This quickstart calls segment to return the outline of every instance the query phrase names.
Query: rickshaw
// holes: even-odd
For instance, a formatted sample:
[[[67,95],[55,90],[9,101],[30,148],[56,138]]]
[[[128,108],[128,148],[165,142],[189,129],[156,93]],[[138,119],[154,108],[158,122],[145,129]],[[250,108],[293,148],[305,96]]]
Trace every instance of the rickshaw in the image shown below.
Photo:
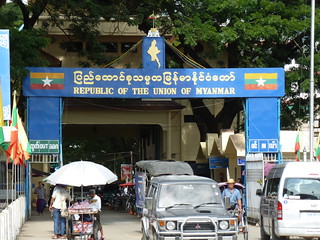
[[[235,183],[235,185],[234,187],[240,191],[242,197],[243,205],[243,209],[241,210],[233,207],[229,207],[228,210],[228,212],[232,215],[237,216],[239,220],[239,228],[238,235],[243,234],[243,238],[244,240],[248,240],[248,227],[247,212],[245,208],[246,206],[246,197],[245,186],[240,183]],[[228,187],[228,183],[226,182],[222,182],[218,184],[220,185],[219,186],[221,193]]]
[[[72,240],[82,239],[93,240],[98,240],[99,238],[98,232],[98,228],[94,215],[98,211],[89,209],[73,210],[69,209],[68,211],[67,224],[66,229],[67,239]]]

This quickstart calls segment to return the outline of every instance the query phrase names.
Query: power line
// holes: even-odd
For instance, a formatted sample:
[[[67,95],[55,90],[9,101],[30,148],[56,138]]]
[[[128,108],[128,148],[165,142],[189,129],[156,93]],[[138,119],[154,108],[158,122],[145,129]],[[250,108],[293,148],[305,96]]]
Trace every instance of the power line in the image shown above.
[[[142,39],[139,41],[128,50],[122,55],[118,58],[103,66],[101,67],[103,68],[107,68],[112,67],[118,64],[125,58],[131,54],[138,46],[142,41]]]

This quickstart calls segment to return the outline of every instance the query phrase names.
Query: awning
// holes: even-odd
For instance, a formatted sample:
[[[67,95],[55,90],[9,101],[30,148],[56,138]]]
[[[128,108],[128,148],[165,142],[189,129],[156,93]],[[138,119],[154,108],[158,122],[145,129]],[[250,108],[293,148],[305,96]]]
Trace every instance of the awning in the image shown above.
[[[208,159],[206,146],[206,142],[200,142],[200,143],[197,155],[196,162],[199,163],[208,162]]]
[[[221,152],[221,142],[219,138],[216,138],[214,141],[211,151],[209,155],[210,156],[217,157],[221,157],[223,156]]]
[[[32,168],[32,176],[35,177],[44,176],[48,176],[51,174],[46,172],[45,172]]]
[[[166,111],[180,110],[185,108],[184,106],[175,101],[167,100],[162,100],[154,101],[150,100],[130,99],[113,99],[95,98],[97,99],[89,98],[69,98],[65,100],[65,106],[69,109],[87,109],[85,108],[94,109],[106,109],[129,110],[142,110],[161,111],[168,110]]]
[[[136,163],[136,166],[141,169],[145,171],[150,175],[152,176],[169,175],[193,175],[193,171],[191,167],[188,163],[180,161],[171,161],[151,160],[144,160]]]
[[[233,134],[235,135],[230,135],[229,138],[226,148],[225,152],[225,156],[229,158],[245,157],[245,139],[244,134]]]

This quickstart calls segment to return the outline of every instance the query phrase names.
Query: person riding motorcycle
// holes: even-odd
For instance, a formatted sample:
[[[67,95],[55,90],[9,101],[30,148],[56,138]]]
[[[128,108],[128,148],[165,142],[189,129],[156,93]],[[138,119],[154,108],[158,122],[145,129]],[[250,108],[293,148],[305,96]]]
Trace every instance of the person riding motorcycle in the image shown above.
[[[225,197],[230,198],[230,209],[234,209],[237,208],[240,210],[242,210],[242,197],[240,191],[234,187],[235,185],[235,180],[230,178],[227,182],[228,186],[222,193],[222,199],[225,199]]]

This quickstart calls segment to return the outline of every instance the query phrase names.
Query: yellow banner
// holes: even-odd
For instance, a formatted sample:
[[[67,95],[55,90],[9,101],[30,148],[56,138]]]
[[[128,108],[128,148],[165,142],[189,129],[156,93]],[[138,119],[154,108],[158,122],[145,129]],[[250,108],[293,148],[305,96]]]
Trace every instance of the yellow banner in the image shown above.
[[[50,78],[53,79],[63,79],[64,77],[64,73],[32,73],[31,71],[30,76],[31,80],[33,78],[38,78],[36,79],[42,78],[46,78],[47,76],[50,80]]]
[[[245,75],[245,79],[261,79],[259,78],[266,79],[276,79],[278,78],[278,74],[276,73],[246,73]]]

